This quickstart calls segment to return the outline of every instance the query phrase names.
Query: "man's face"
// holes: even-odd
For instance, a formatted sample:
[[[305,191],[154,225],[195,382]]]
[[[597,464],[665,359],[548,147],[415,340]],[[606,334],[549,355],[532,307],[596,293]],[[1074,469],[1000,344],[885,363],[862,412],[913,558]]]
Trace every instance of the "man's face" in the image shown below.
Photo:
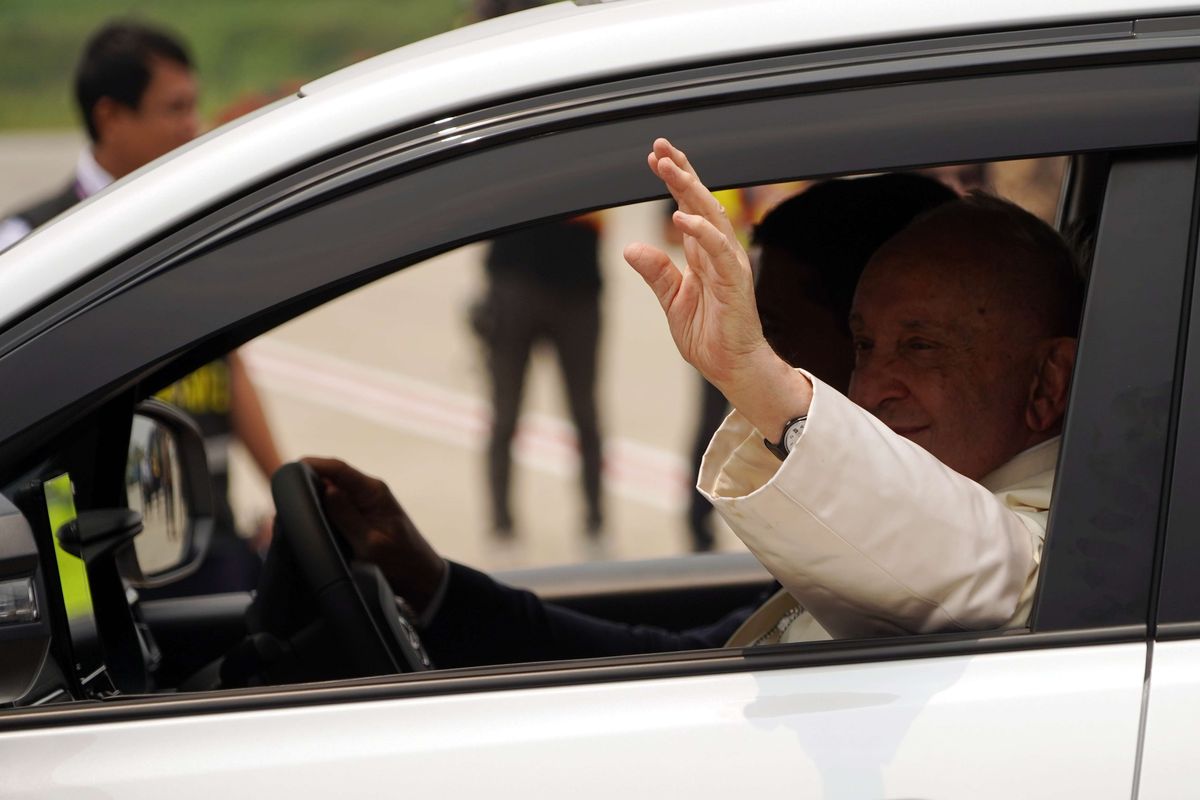
[[[1009,293],[1002,290],[983,255],[971,252],[969,242],[937,247],[919,234],[907,236],[900,246],[885,245],[868,266],[856,292],[850,319],[856,357],[849,390],[849,398],[872,413],[895,432],[920,445],[954,470],[977,481],[1037,441],[1026,424],[1025,409],[1036,366],[1033,352],[1037,341]]]
[[[132,171],[190,141],[198,134],[197,97],[198,91],[195,76],[189,69],[175,62],[155,57],[150,64],[151,78],[137,108],[115,107],[100,133],[101,144],[115,150],[127,171]]]

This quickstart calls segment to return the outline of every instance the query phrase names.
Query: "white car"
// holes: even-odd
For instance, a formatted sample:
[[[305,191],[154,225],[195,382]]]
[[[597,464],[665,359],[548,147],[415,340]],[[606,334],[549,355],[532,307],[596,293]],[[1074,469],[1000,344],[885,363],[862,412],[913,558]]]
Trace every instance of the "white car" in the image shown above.
[[[1200,404],[1200,321],[1193,325],[1200,117],[1200,4],[1069,0],[827,4],[789,0],[578,0],[497,19],[394,51],[307,85],[295,96],[172,154],[48,225],[0,257],[0,492],[0,615],[0,795],[6,798],[143,797],[669,797],[1160,798],[1193,796],[1194,722],[1200,715]],[[239,658],[266,658],[247,595],[140,601],[134,588],[166,583],[202,558],[209,501],[204,464],[186,419],[147,398],[190,370],[302,313],[426,258],[519,225],[663,196],[643,158],[656,135],[683,143],[712,187],[1057,155],[1071,157],[1057,218],[1094,245],[1083,328],[1036,605],[1028,628],[427,670],[370,573],[356,573],[342,611],[314,603],[314,576],[265,592],[294,633],[294,613],[331,621],[356,646],[330,649],[296,672],[244,669],[239,684],[225,679]],[[550,599],[612,619],[688,627],[754,596],[764,577],[741,559],[716,556],[522,576]],[[283,531],[319,549],[303,565],[345,580],[347,567],[320,525],[319,509],[302,479],[284,490]],[[158,533],[173,551],[142,545]]]

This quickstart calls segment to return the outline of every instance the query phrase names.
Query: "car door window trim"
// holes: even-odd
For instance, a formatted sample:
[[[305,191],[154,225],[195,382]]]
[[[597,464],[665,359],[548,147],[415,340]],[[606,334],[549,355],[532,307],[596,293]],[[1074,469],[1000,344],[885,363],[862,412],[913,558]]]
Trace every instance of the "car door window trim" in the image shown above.
[[[316,684],[171,695],[114,698],[108,701],[0,711],[0,731],[110,723],[201,714],[237,713],[246,711],[501,691],[510,691],[640,680],[693,677],[707,675],[988,654],[1146,641],[1146,626],[1131,626],[1037,634],[1012,631],[949,634],[876,640],[786,644],[751,649],[696,651],[416,673]]]

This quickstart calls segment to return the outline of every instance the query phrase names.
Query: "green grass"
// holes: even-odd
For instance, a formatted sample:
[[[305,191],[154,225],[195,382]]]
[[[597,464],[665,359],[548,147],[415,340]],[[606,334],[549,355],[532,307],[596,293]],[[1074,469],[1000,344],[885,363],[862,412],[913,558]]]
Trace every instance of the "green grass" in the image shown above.
[[[202,116],[207,121],[239,98],[316,78],[358,60],[455,27],[467,19],[468,0],[127,0],[0,0],[0,130],[67,128],[79,124],[71,95],[72,72],[83,42],[96,27],[113,17],[132,17],[169,28],[187,41],[202,80]]]

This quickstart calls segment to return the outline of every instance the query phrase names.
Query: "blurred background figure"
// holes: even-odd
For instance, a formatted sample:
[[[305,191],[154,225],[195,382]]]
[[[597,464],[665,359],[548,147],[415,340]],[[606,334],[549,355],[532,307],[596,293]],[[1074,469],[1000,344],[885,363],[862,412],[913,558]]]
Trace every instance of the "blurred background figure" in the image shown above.
[[[39,226],[122,177],[194,138],[198,132],[197,100],[198,88],[190,57],[182,44],[166,32],[134,22],[116,22],[104,26],[88,40],[76,69],[74,93],[90,144],[79,153],[74,176],[61,190],[11,214],[0,223],[0,250],[7,248]]]
[[[163,30],[139,22],[122,21],[105,24],[88,39],[76,69],[74,93],[89,142],[78,156],[74,177],[62,190],[13,213],[0,224],[0,247],[8,247],[39,226],[117,180],[193,139],[199,131],[197,108],[199,84],[187,49],[179,38]],[[159,393],[159,397],[189,412],[201,426],[215,489],[216,525],[208,556],[198,573],[157,592],[159,596],[253,589],[257,582],[260,563],[255,546],[238,536],[228,498],[228,450],[232,436],[242,441],[262,471],[269,476],[281,463],[260,399],[236,351],[205,366]]]
[[[485,259],[487,286],[483,298],[472,305],[471,324],[484,345],[491,384],[493,419],[487,454],[487,469],[493,541],[503,547],[514,542],[516,531],[511,505],[512,442],[515,435],[528,363],[535,344],[545,342],[554,347],[578,441],[585,514],[582,528],[592,556],[600,555],[603,518],[601,503],[601,443],[596,395],[600,318],[600,215],[591,215],[538,225],[502,235],[491,241]],[[474,19],[482,20],[542,5],[538,0],[474,0]]]
[[[528,363],[535,344],[545,341],[554,347],[578,441],[585,512],[583,529],[588,543],[598,550],[603,522],[601,503],[601,443],[596,396],[600,315],[599,216],[595,214],[520,229],[493,239],[485,256],[486,294],[472,309],[472,323],[485,348],[492,389],[493,420],[487,458],[493,536],[498,544],[511,543],[516,534],[510,505],[511,453]]]
[[[818,182],[772,209],[754,229],[751,251],[757,273],[755,297],[765,336],[775,351],[792,366],[802,367],[845,394],[855,359],[847,320],[857,281],[874,251],[920,214],[956,197],[956,192],[931,177],[900,173]],[[713,549],[711,506],[693,489],[689,518],[693,551]],[[726,407],[723,397],[710,387],[720,401],[705,399],[693,453],[697,471],[703,451],[724,416]]]
[[[238,530],[230,501],[229,451],[234,438],[240,440],[263,475],[268,478],[282,463],[258,394],[237,351],[204,366],[157,393],[157,397],[187,411],[198,424],[203,436],[209,471],[213,479],[215,525],[207,556],[197,573],[157,590],[149,590],[153,597],[176,596],[252,590],[258,585],[262,556],[269,542],[272,519],[265,518],[256,523],[256,529],[243,533]]]

